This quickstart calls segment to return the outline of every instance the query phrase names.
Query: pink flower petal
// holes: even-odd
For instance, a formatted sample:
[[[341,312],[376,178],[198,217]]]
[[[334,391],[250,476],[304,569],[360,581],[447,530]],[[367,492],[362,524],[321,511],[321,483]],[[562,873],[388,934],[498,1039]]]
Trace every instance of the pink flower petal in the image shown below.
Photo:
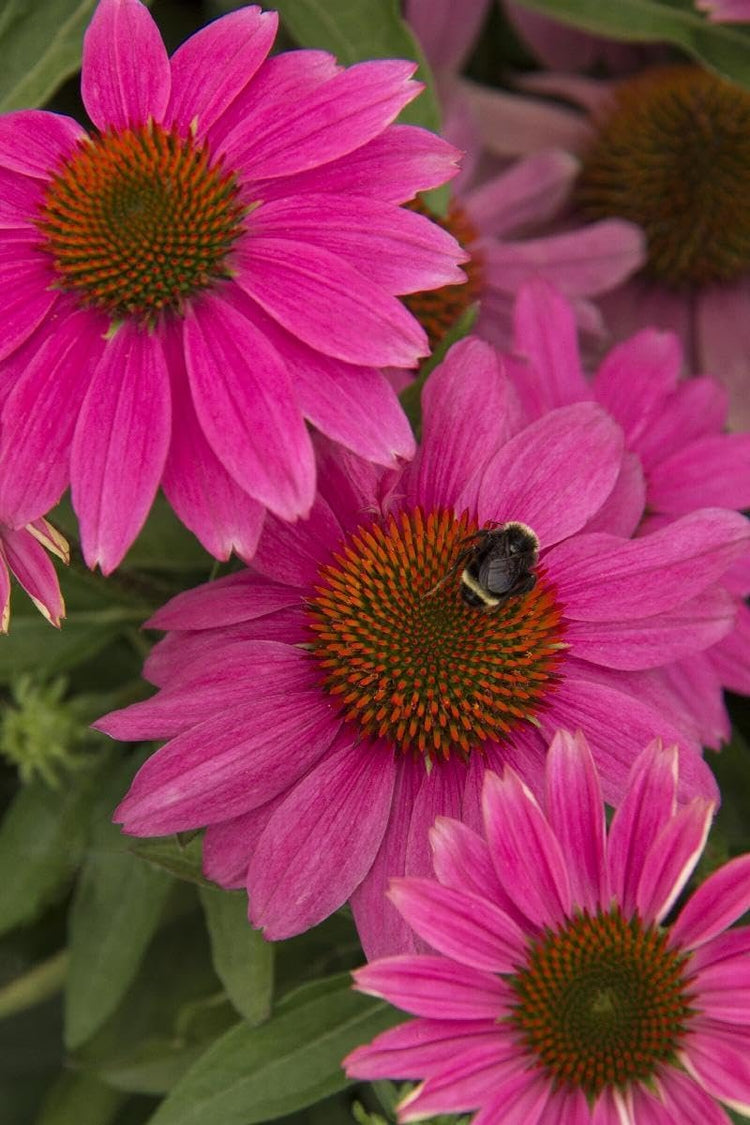
[[[750,1115],[750,1053],[742,1042],[733,1042],[708,1031],[701,1033],[689,1032],[684,1040],[680,1057],[686,1068],[699,1082],[707,1092],[727,1103],[744,1115]]]
[[[70,117],[43,110],[23,110],[5,114],[0,119],[0,166],[25,175],[48,181],[61,163],[69,157],[86,134],[80,125]]]
[[[750,908],[750,855],[743,855],[732,859],[710,875],[692,895],[672,927],[670,940],[673,945],[689,948],[700,946],[726,929]]]
[[[34,536],[26,529],[13,530],[2,528],[0,532],[0,552],[13,575],[46,619],[58,628],[65,613],[65,606],[55,568],[44,549]],[[4,598],[0,589],[0,605],[7,605],[8,593]]]
[[[686,1074],[674,1067],[668,1067],[656,1080],[666,1106],[678,1122],[700,1122],[700,1125],[731,1125],[730,1118],[714,1098],[709,1095],[702,1087]]]
[[[195,412],[188,382],[181,340],[168,351],[168,364],[173,386],[171,443],[164,470],[162,485],[167,498],[179,517],[213,556],[226,561],[234,551],[247,562],[254,555],[263,524],[265,509],[244,491],[229,474],[209,444]]]
[[[245,621],[299,603],[299,592],[285,585],[277,585],[249,570],[242,570],[196,588],[180,593],[157,611],[146,623],[149,628],[171,630],[213,629]]]
[[[579,531],[608,497],[617,478],[622,454],[622,435],[615,423],[594,403],[580,403],[551,411],[509,440],[488,462],[479,488],[478,505],[479,522],[517,520],[525,523],[534,530],[544,549]]]
[[[750,536],[750,523],[737,513],[716,509],[706,509],[681,517],[662,530],[635,540],[622,540],[600,533],[578,537],[558,546],[545,557],[545,565],[551,578],[556,584],[567,615],[576,620],[607,621],[649,617],[675,608],[717,582],[730,564],[745,553]]]
[[[424,129],[407,125],[393,125],[356,150],[322,166],[277,180],[267,180],[258,186],[258,196],[266,200],[323,191],[332,191],[376,198],[399,204],[412,199],[418,193],[438,186],[455,175],[462,154],[444,139]]]
[[[405,6],[405,16],[419,40],[432,66],[436,68],[458,69],[475,40],[487,12],[488,0],[468,0],[458,8],[452,3],[437,3],[433,0],[407,0]]]
[[[580,731],[573,736],[561,730],[555,736],[550,746],[547,762],[546,814],[566,861],[571,887],[572,901],[576,907],[587,910],[593,915],[601,905],[606,908],[610,897],[608,873],[605,858],[605,832],[604,811],[598,776],[588,745]]]
[[[455,760],[441,763],[428,772],[424,767],[424,760],[418,760],[417,764],[422,770],[422,782],[411,807],[405,865],[406,875],[432,876],[432,858],[430,846],[430,832],[438,815],[460,818],[467,773],[466,763]]]
[[[718,285],[702,289],[697,304],[696,317],[699,358],[698,369],[711,371],[722,383],[730,394],[729,424],[732,429],[746,431],[750,426],[750,360],[750,279],[745,277],[733,285]]]
[[[2,444],[0,448],[0,512],[17,525],[25,524],[55,506],[68,484],[70,477],[70,447],[79,411],[90,380],[105,346],[102,336],[103,323],[88,311],[79,311],[62,318],[41,339],[6,400],[2,416]]]
[[[643,516],[646,504],[646,483],[640,459],[637,455],[626,451],[623,456],[618,477],[611,492],[599,510],[587,523],[585,528],[587,532],[601,531],[624,538],[630,538],[636,530]]]
[[[249,701],[244,707],[235,706],[230,713],[217,719],[213,716],[167,744],[148,759],[134,779],[129,792],[116,811],[115,818],[131,835],[165,835],[228,819],[268,801],[297,780],[327,751],[336,734],[337,724],[318,691],[291,694],[281,710],[276,695]],[[289,754],[289,745],[297,745],[294,755]]]
[[[289,332],[322,353],[350,363],[374,366],[411,367],[429,351],[423,329],[396,297],[376,286],[344,259],[326,250],[296,240],[252,235],[234,253],[237,285]]]
[[[677,337],[672,333],[646,329],[617,345],[609,352],[596,373],[593,385],[595,397],[613,416],[623,428],[629,447],[637,449],[639,440],[648,433],[662,410],[667,396],[676,389],[682,362],[681,348]]]
[[[343,531],[329,506],[319,494],[315,500],[309,517],[293,525],[272,516],[267,517],[253,563],[254,568],[271,580],[309,591],[313,587],[320,584],[320,571],[322,566],[333,561],[333,555],[343,544]]]
[[[72,501],[79,519],[84,557],[91,569],[98,564],[106,575],[118,565],[144,523],[160,481],[170,439],[170,384],[165,358],[158,338],[124,324],[108,343],[94,373],[80,411],[71,450]]]
[[[469,99],[480,129],[481,138],[488,151],[503,158],[525,155],[553,148],[575,153],[584,151],[592,136],[592,127],[577,110],[483,86],[464,80],[461,84],[462,93]]]
[[[16,230],[28,236],[38,238],[38,232],[34,224],[34,220],[42,203],[43,197],[43,183],[0,166],[0,229],[5,231]]]
[[[423,1120],[428,1115],[453,1113],[481,1106],[492,1096],[505,1078],[517,1074],[523,1062],[520,1048],[506,1041],[503,1045],[490,1041],[467,1049],[459,1039],[453,1060],[429,1076],[426,1081],[403,1098],[398,1107],[398,1116],[401,1121]]]
[[[636,896],[636,906],[644,925],[658,924],[664,919],[687,882],[703,851],[717,803],[701,798],[697,798],[686,807],[681,809],[664,825],[651,846],[643,863]]]
[[[743,1025],[750,1025],[750,1005],[748,1005],[748,995],[750,991],[750,960],[746,948],[738,955],[728,957],[711,967],[702,969],[697,980],[693,985],[696,995],[695,1006],[711,1020]],[[692,957],[688,968],[693,969]]]
[[[350,1077],[370,1080],[380,1078],[419,1078],[440,1069],[455,1058],[458,1040],[463,1047],[469,1048],[493,1041],[497,1052],[507,1037],[491,1019],[473,1022],[438,1019],[414,1019],[382,1033],[369,1045],[357,1048],[344,1059],[342,1065]]]
[[[30,337],[33,332],[45,321],[54,322],[52,311],[55,305],[63,305],[59,293],[53,286],[54,277],[48,261],[36,250],[12,259],[0,262],[0,290],[4,294],[0,317],[0,360],[5,360]]]
[[[641,434],[637,443],[637,451],[645,468],[649,472],[664,459],[695,439],[715,433],[725,428],[728,398],[723,388],[713,378],[696,376],[679,384]]]
[[[464,966],[439,956],[411,954],[380,959],[354,972],[355,986],[359,991],[384,998],[396,1006],[415,1015],[442,1019],[474,1021],[480,1019],[497,1019],[506,1013],[509,996],[507,985],[497,976]]]
[[[713,506],[742,509],[750,507],[750,434],[713,434],[687,444],[677,452],[654,466],[649,475],[649,504],[651,508],[676,514],[692,511],[696,508]]]
[[[556,150],[550,150],[536,153],[519,161],[501,174],[462,196],[462,202],[475,227],[486,235],[502,237],[533,223],[543,222],[553,217],[566,199],[579,169],[579,162],[568,153]]]
[[[382,840],[390,814],[396,769],[392,755],[378,756],[366,742],[353,745],[349,731],[297,785],[270,818],[247,871],[251,921],[272,941],[291,936],[315,925],[341,906],[368,872]]]
[[[543,382],[546,399],[546,410],[591,398],[591,393],[583,373],[578,347],[576,325],[571,305],[549,283],[539,280],[524,284],[517,297],[514,316],[514,340],[516,352],[531,362],[530,378]]]
[[[430,842],[433,854],[433,865],[437,879],[445,886],[484,898],[506,909],[505,893],[495,871],[487,845],[484,839],[462,822],[448,817],[438,817],[430,833]]]
[[[150,118],[157,122],[162,120],[170,95],[170,73],[168,56],[157,27],[145,6],[138,0],[100,0],[84,36],[81,93],[87,113],[99,130],[122,129],[145,124]]]
[[[515,242],[495,242],[485,253],[488,283],[507,293],[515,293],[523,283],[539,277],[551,282],[566,296],[595,296],[613,288],[641,267],[645,260],[644,239],[639,227],[622,220],[612,219],[594,223],[578,230]]]
[[[400,295],[464,282],[465,275],[458,265],[468,257],[453,237],[425,216],[386,201],[329,193],[314,193],[266,202],[252,214],[252,231],[264,239],[286,239],[325,250],[355,266],[366,259],[368,281],[392,294]]]
[[[498,1085],[494,1095],[473,1118],[472,1125],[512,1125],[538,1125],[547,1106],[555,1105],[557,1098],[552,1085],[548,1077],[533,1068],[517,1072]]]
[[[428,879],[411,878],[391,880],[389,897],[412,928],[437,951],[462,964],[488,972],[511,973],[523,959],[525,944],[523,932],[508,916],[490,902],[475,895],[448,888]]]
[[[413,465],[406,473],[406,487],[409,500],[430,509],[436,506],[462,508],[463,495],[472,485],[475,490],[487,460],[487,451],[497,447],[516,428],[519,410],[512,387],[504,375],[498,353],[486,343],[470,335],[452,346],[443,362],[436,367],[425,384],[421,397],[423,438]],[[483,402],[483,409],[477,413],[475,409],[477,402]]]
[[[391,808],[391,815],[378,852],[367,875],[351,896],[351,905],[357,929],[363,949],[368,960],[406,951],[410,952],[422,947],[410,928],[389,900],[386,893],[392,877],[402,875],[406,869],[406,857],[411,809],[421,786],[424,770],[422,763],[403,761],[397,771]],[[371,746],[371,753],[389,753],[389,748],[384,741]]]
[[[268,94],[274,101],[274,108],[270,108],[267,99],[259,99],[220,147],[229,166],[242,169],[245,175],[255,179],[286,176],[324,164],[358,148],[381,132],[420,91],[421,86],[411,80],[417,64],[408,61],[376,60],[359,63],[341,71],[300,100],[289,100],[280,113],[277,90],[269,87]]]
[[[483,795],[483,809],[486,835],[492,860],[501,883],[520,911],[535,924],[552,925],[561,922],[572,906],[570,881],[560,845],[543,813],[514,770],[507,768],[502,779],[489,771],[485,776]]]
[[[206,294],[201,302],[193,305],[184,327],[186,360],[196,414],[211,446],[237,484],[251,496],[287,520],[308,512],[314,496],[314,465],[312,448],[281,357],[251,322],[222,299]]]
[[[165,118],[166,125],[176,124],[185,132],[194,127],[196,140],[202,141],[211,128],[254,77],[273,45],[278,25],[277,12],[262,12],[258,6],[252,5],[227,14],[197,31],[180,46],[170,60],[172,81],[171,98]]]
[[[203,841],[203,870],[206,877],[225,887],[244,890],[247,882],[247,870],[260,838],[271,816],[286,797],[286,791],[262,805],[238,816],[207,827]]]

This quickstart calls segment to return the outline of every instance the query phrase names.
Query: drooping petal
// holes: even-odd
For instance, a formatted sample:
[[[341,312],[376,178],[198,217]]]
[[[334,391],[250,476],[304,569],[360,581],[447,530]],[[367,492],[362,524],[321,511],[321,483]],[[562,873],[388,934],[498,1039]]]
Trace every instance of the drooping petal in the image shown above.
[[[530,361],[529,379],[542,384],[546,401],[545,408],[551,409],[591,398],[591,393],[583,373],[578,347],[576,325],[572,307],[551,285],[541,280],[527,282],[521,287],[514,308],[514,345],[516,352]]]
[[[206,293],[200,303],[195,303],[184,327],[186,360],[196,414],[211,447],[239,486],[284,519],[293,519],[309,511],[314,495],[314,465],[312,447],[282,359],[251,322],[222,299]]]
[[[254,568],[273,581],[309,590],[319,583],[321,566],[332,561],[334,553],[341,545],[343,537],[342,529],[329,505],[319,494],[313,504],[309,518],[293,525],[274,516],[268,516],[253,562]]]
[[[243,622],[299,602],[299,592],[288,586],[272,583],[266,578],[246,570],[224,576],[206,585],[181,592],[153,614],[146,624],[149,628],[171,630],[211,629]]]
[[[681,809],[663,827],[651,846],[643,864],[636,896],[636,906],[644,925],[659,924],[671,908],[692,873],[705,845],[716,804],[703,798],[697,798],[686,807]]]
[[[464,1047],[470,1048],[490,1041],[495,1043],[498,1054],[506,1037],[491,1020],[470,1022],[441,1019],[414,1019],[382,1033],[370,1044],[356,1049],[343,1060],[342,1065],[349,1076],[369,1080],[380,1078],[419,1078],[441,1068],[455,1058],[457,1040]]]
[[[485,234],[502,237],[533,223],[543,222],[553,217],[567,197],[579,169],[579,162],[568,153],[557,149],[536,153],[519,161],[498,176],[461,195],[462,203],[475,226]]]
[[[612,490],[604,503],[586,525],[585,530],[589,532],[601,531],[624,538],[630,538],[635,532],[641,522],[646,505],[647,486],[640,459],[636,454],[626,451],[623,455],[619,474]]]
[[[399,1119],[403,1121],[423,1120],[427,1115],[454,1113],[481,1106],[493,1095],[505,1078],[517,1074],[523,1063],[522,1049],[507,1040],[501,1045],[490,1039],[473,1047],[465,1047],[461,1039],[457,1043],[453,1060],[436,1070],[418,1087],[407,1094],[398,1105]]]
[[[678,451],[654,466],[649,475],[649,504],[652,509],[678,514],[691,511],[696,508],[716,506],[741,509],[750,507],[750,434],[712,434],[686,444]]]
[[[689,1076],[675,1067],[668,1067],[656,1080],[665,1104],[679,1122],[697,1121],[704,1125],[731,1125],[730,1118],[717,1101]]]
[[[164,355],[159,339],[124,324],[106,346],[94,373],[79,414],[71,450],[72,501],[79,519],[84,557],[91,568],[98,564],[106,575],[119,564],[143,524],[160,482],[169,444],[171,424],[170,383]]]
[[[11,572],[46,619],[58,628],[65,613],[65,606],[55,568],[43,547],[27,529],[11,530],[3,527],[0,531],[0,551]],[[3,603],[0,589],[0,605],[7,604],[7,594]]]
[[[320,763],[304,777],[272,815],[248,868],[248,890],[250,898],[250,917],[269,939],[278,941],[316,925],[344,903],[366,875],[381,844],[390,812],[395,776],[394,756],[379,757],[366,743],[352,744],[352,732],[346,732]]]
[[[50,262],[27,242],[27,252],[0,260],[0,289],[4,294],[0,317],[0,360],[5,360],[30,337],[37,328],[50,318],[54,308],[63,304],[58,291],[54,287],[54,275]]]
[[[721,962],[702,969],[694,985],[696,992],[696,1007],[711,1020],[746,1026],[750,1023],[750,1007],[747,1002],[748,991],[750,987],[750,959],[747,955],[747,942],[745,942],[745,949],[737,955],[725,958]],[[690,958],[690,967],[692,971],[694,964],[694,958]]]
[[[676,388],[682,361],[680,344],[674,333],[646,329],[614,347],[605,358],[597,371],[593,384],[594,396],[616,419],[623,428],[629,448],[638,449],[640,440],[657,420],[666,399]]]
[[[538,1125],[548,1104],[553,1105],[557,1101],[552,1085],[547,1076],[532,1068],[520,1070],[499,1084],[494,1095],[473,1118],[473,1125],[522,1125]]]
[[[87,113],[99,130],[122,129],[145,124],[150,119],[161,122],[169,100],[171,80],[168,56],[159,31],[147,9],[139,0],[100,0],[84,35],[81,92]]]
[[[688,1032],[679,1056],[689,1072],[694,1075],[707,1092],[727,1103],[744,1115],[750,1114],[750,1053],[742,1042],[733,1042],[710,1032]]]
[[[480,29],[488,7],[488,0],[469,0],[459,8],[450,3],[437,4],[432,0],[406,0],[405,14],[433,67],[457,70],[473,43]]]
[[[750,426],[750,397],[748,390],[750,375],[748,360],[750,353],[750,279],[743,277],[732,285],[717,285],[705,288],[700,292],[696,312],[696,324],[699,355],[698,368],[712,373],[724,385],[730,396],[729,424],[732,429],[746,432]]]
[[[505,908],[505,893],[497,877],[486,842],[483,838],[460,821],[446,817],[438,817],[430,833],[430,839],[433,855],[433,865],[437,879],[445,886],[484,898]]]

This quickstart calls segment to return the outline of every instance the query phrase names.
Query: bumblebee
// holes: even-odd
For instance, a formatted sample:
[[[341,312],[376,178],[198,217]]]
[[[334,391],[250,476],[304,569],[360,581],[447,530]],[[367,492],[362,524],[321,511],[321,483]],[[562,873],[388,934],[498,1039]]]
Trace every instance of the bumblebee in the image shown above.
[[[504,524],[479,530],[466,541],[468,545],[446,576],[429,593],[433,593],[461,567],[460,592],[465,604],[488,612],[498,608],[510,599],[530,592],[538,581],[532,569],[538,562],[539,541],[534,532],[524,523],[509,522]]]

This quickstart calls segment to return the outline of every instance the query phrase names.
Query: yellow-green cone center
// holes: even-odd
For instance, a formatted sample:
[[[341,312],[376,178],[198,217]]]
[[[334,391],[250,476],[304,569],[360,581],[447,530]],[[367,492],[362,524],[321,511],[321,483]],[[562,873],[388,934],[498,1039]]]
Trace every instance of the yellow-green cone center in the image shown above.
[[[577,204],[588,219],[619,217],[639,224],[646,234],[648,254],[646,274],[674,288],[733,281],[750,269],[750,92],[692,66],[657,67],[618,85],[598,127],[598,135],[585,156],[577,190]]]
[[[483,282],[483,267],[480,253],[474,244],[479,236],[465,213],[457,202],[452,201],[447,216],[438,218],[419,199],[406,204],[409,208],[427,217],[453,236],[470,256],[468,261],[461,265],[468,279],[464,283],[446,286],[435,290],[418,292],[402,297],[403,302],[422,326],[427,334],[431,350],[435,348],[471,305],[479,299]]]
[[[526,966],[509,980],[518,997],[512,1018],[528,1051],[549,1076],[562,1085],[580,1087],[588,1096],[596,1096],[608,1085],[621,1088],[632,1082],[648,1080],[661,1065],[673,1059],[691,1015],[685,955],[667,948],[665,931],[643,926],[637,917],[626,921],[616,908],[607,914],[578,916],[556,932],[547,932],[531,945]]]
[[[465,513],[459,518],[443,510],[425,516],[419,508],[357,530],[330,565],[322,568],[315,598],[308,604],[316,658],[323,674],[323,684],[347,716],[368,739],[384,738],[400,751],[425,755],[435,761],[469,753],[490,740],[502,742],[518,725],[535,719],[554,683],[561,647],[561,613],[552,587],[540,570],[535,588],[490,611],[466,605],[460,593],[460,569],[450,574],[478,527]]]
[[[180,312],[184,301],[227,274],[226,255],[240,232],[245,208],[239,203],[237,181],[217,163],[212,164],[206,147],[154,124],[109,133],[83,141],[49,184],[39,222],[45,248],[52,257],[59,287],[73,293],[81,305],[98,309],[117,321],[131,316],[150,324],[164,308]]]

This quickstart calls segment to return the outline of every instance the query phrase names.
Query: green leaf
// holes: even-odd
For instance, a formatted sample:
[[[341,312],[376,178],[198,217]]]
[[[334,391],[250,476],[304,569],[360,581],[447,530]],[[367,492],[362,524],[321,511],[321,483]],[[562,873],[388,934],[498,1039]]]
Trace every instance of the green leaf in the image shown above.
[[[145,864],[127,849],[128,841],[111,821],[111,815],[141,759],[134,758],[108,778],[96,810],[91,847],[78,882],[69,920],[70,962],[66,994],[65,1041],[70,1050],[84,1044],[113,1012],[134,978],[147,947],[159,923],[172,882],[168,875]]]
[[[215,1121],[225,1125],[252,1125],[296,1111],[344,1088],[349,1083],[340,1067],[341,1059],[352,1049],[403,1018],[388,1005],[353,992],[348,973],[301,988],[281,1004],[273,1018],[256,1029],[243,1024],[224,1034],[195,1064],[157,1110],[148,1125],[200,1125]]]
[[[92,1076],[78,1073],[64,1072],[54,1085],[46,1098],[35,1125],[109,1125],[123,1101],[123,1095]]]
[[[97,0],[24,0],[4,0],[0,13],[0,50],[3,60],[3,68],[0,80],[0,112],[43,105],[63,81],[79,68],[83,35]]]
[[[681,48],[688,54],[725,77],[746,86],[750,86],[750,35],[747,30],[727,25],[711,23],[693,9],[676,8],[658,0],[619,0],[605,4],[598,0],[518,0],[522,6],[592,33],[624,40],[667,42]]]
[[[62,790],[52,790],[41,782],[33,782],[19,792],[7,812],[0,827],[0,934],[34,921],[67,887],[82,859],[88,836],[89,811],[94,802],[100,771],[92,771],[72,776]]]
[[[214,888],[201,887],[199,893],[206,917],[211,943],[214,967],[236,1009],[249,1024],[256,1025],[267,1019],[270,1013],[273,990],[274,945],[265,940],[260,932],[252,928],[248,921],[246,895]]]
[[[12,612],[9,636],[2,638],[0,649],[0,682],[8,682],[20,673],[27,671],[32,672],[42,680],[73,668],[96,655],[118,635],[124,627],[142,623],[143,612],[117,607],[116,608],[78,613],[64,621],[60,630],[54,628],[36,612],[34,617]]]

